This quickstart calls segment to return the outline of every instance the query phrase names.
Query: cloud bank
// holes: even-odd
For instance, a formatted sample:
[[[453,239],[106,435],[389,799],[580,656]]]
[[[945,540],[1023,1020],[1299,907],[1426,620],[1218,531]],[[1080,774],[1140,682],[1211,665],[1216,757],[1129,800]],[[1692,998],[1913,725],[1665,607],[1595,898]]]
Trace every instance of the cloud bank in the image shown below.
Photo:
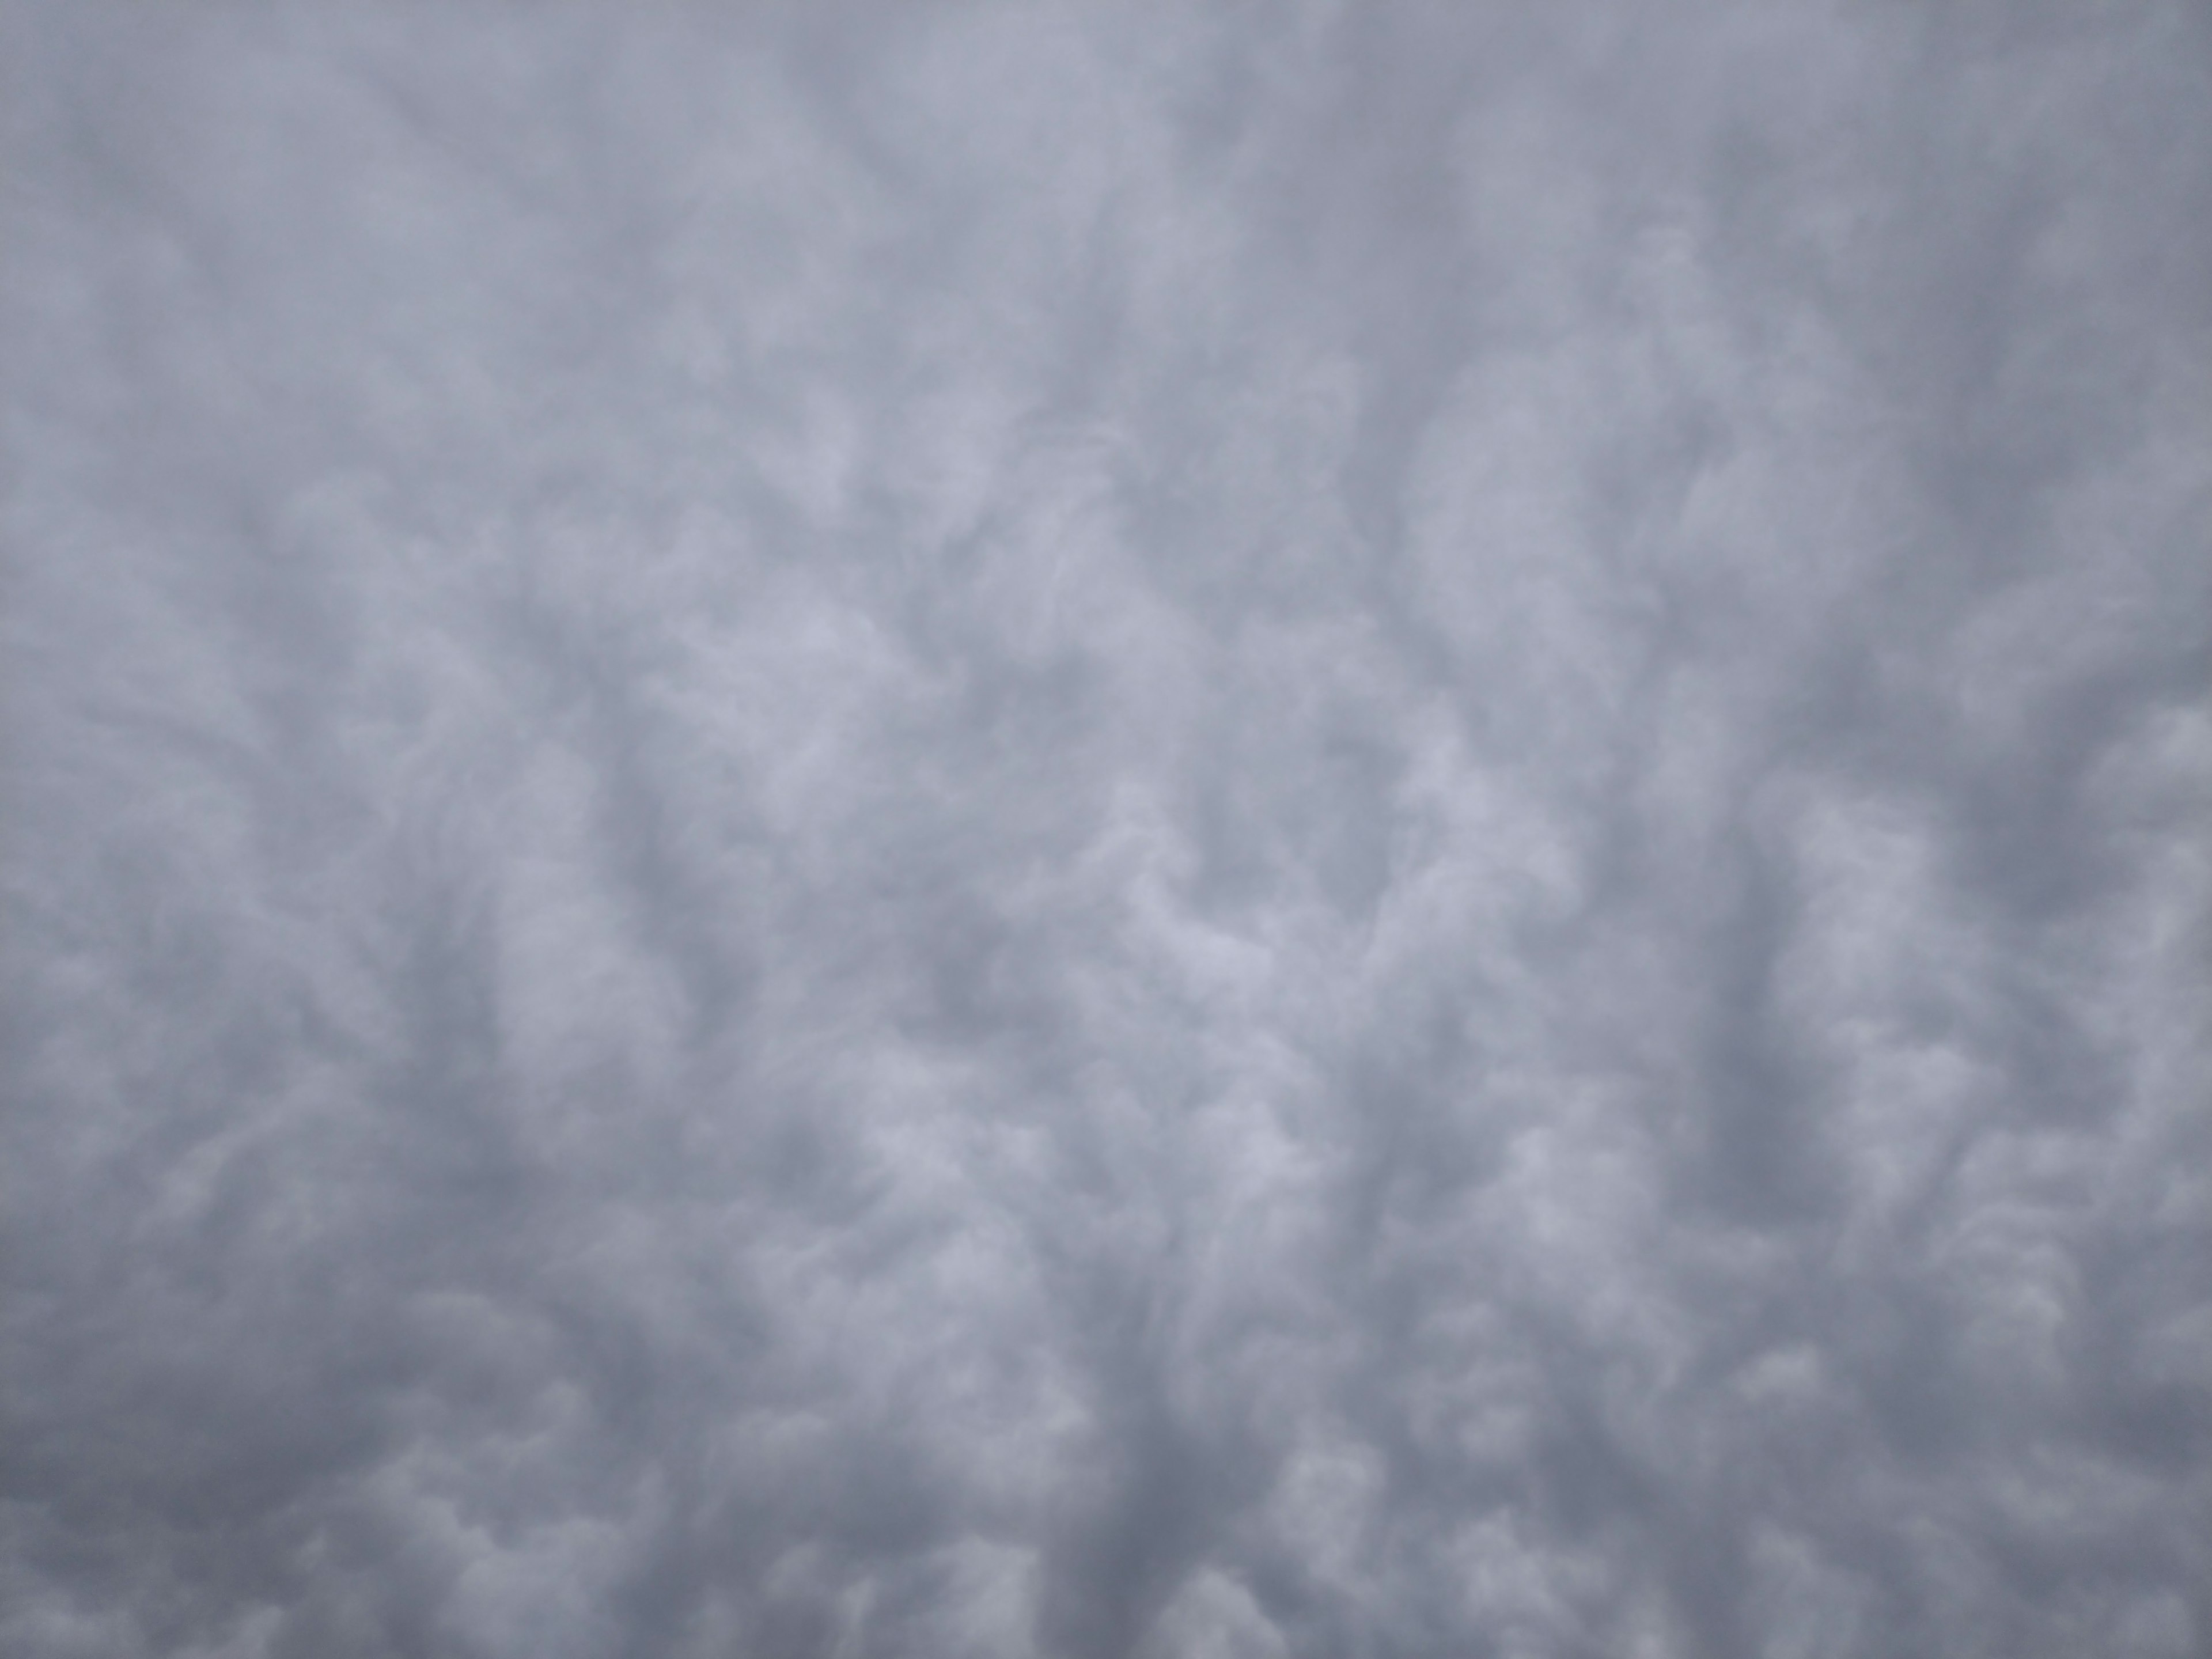
[[[0,1647],[28,1656],[1065,1656],[1068,1657],[2206,1656],[2212,1639],[2212,30],[2189,3],[1510,4],[149,7],[13,2],[4,15],[5,754]]]

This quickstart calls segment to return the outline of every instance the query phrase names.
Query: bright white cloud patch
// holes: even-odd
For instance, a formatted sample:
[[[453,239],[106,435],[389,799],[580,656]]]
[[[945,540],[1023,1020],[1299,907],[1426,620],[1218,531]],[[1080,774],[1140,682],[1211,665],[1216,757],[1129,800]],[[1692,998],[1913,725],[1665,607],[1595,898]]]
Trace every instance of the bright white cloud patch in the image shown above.
[[[1543,1656],[2197,1655],[2212,1638],[2212,1208],[2205,814],[2212,793],[2212,39],[2187,4],[1513,6],[149,9],[10,0],[0,299],[5,349],[5,1402],[0,1645],[28,1655]]]

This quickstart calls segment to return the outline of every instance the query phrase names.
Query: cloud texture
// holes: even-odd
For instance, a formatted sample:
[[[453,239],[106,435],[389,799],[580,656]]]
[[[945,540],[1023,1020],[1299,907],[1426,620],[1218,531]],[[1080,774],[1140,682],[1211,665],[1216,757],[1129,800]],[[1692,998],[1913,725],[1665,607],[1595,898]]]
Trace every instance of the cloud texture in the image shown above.
[[[2194,3],[1616,3],[188,7],[10,3],[0,271],[5,356],[4,1328],[0,1649],[29,1656],[1058,1656],[1076,1659],[1589,1656],[1696,1659],[2212,1655],[2212,31]]]

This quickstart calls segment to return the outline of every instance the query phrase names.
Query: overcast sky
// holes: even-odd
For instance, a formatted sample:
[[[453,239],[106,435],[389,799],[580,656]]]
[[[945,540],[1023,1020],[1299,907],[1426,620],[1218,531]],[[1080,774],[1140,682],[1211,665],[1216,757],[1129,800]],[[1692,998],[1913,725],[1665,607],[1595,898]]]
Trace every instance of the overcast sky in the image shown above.
[[[2212,15],[2199,1],[1096,0],[1079,4],[308,4],[0,0],[0,414],[5,417],[0,1650],[27,1659],[2083,1659],[2212,1656]]]

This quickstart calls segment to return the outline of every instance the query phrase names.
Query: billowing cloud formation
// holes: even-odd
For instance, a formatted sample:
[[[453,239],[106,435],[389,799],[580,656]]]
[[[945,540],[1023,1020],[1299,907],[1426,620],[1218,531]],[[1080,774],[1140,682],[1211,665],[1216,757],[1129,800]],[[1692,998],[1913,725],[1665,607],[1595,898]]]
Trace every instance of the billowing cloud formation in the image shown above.
[[[2212,37],[2191,0],[1963,3],[498,8],[15,4],[6,10],[5,1287],[0,1647],[22,1656],[2201,1656],[2212,1651]]]

